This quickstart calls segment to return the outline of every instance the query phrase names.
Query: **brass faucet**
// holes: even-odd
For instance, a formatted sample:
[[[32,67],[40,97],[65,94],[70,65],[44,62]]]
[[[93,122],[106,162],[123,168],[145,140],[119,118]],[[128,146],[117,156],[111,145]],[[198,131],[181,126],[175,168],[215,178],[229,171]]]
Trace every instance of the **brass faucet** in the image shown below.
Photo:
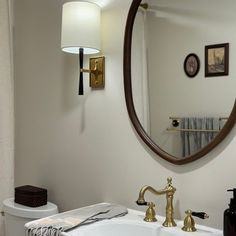
[[[138,200],[135,202],[139,205],[149,205],[149,207],[146,213],[146,218],[148,214],[148,210],[150,214],[150,205],[154,207],[152,204],[146,202],[144,198],[144,195],[146,191],[150,191],[152,193],[156,195],[162,195],[166,194],[166,198],[167,202],[166,207],[166,218],[163,224],[163,226],[168,227],[172,227],[176,226],[176,222],[175,224],[173,216],[174,215],[173,202],[173,197],[176,190],[176,188],[172,186],[172,178],[170,177],[168,178],[167,179],[167,186],[162,190],[156,190],[150,186],[145,186],[140,190]],[[155,221],[155,214],[152,221],[152,216],[148,215],[151,216],[145,221],[153,222]],[[155,212],[153,208],[152,210]]]

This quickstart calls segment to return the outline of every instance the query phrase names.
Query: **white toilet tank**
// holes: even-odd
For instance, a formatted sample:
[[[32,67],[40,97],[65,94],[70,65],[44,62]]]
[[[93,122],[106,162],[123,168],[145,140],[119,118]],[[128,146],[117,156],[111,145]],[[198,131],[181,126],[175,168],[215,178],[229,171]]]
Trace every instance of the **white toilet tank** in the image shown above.
[[[5,216],[5,236],[25,236],[24,226],[27,222],[52,215],[58,213],[58,207],[54,204],[49,202],[45,205],[38,207],[30,207],[19,204],[14,202],[14,198],[10,198],[3,201],[3,209]]]

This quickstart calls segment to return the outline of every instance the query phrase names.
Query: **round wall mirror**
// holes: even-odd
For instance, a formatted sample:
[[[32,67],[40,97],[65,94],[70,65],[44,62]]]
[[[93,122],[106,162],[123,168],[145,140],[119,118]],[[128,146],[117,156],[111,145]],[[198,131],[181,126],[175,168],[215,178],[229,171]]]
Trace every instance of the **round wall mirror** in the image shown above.
[[[236,7],[236,1],[228,0],[224,1],[216,0],[213,7],[211,0],[196,1],[192,0],[148,0],[144,1],[138,0],[133,0],[127,18],[124,43],[124,85],[127,108],[132,124],[140,137],[158,156],[172,163],[180,165],[194,161],[204,156],[223,140],[234,126],[236,121],[236,102],[235,98],[236,76],[236,67],[232,66],[236,59],[236,30],[234,26],[236,19],[234,11]]]

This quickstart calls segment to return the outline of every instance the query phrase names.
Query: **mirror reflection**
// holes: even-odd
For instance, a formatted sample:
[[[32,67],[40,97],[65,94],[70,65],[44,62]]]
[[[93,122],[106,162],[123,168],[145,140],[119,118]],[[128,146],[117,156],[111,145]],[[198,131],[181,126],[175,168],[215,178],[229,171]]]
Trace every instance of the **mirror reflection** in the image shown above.
[[[133,100],[136,113],[143,127],[152,140],[166,152],[179,158],[196,153],[215,137],[223,126],[229,116],[235,101],[236,69],[233,64],[236,59],[236,31],[235,27],[236,17],[234,10],[236,6],[236,1],[230,0],[223,1],[219,0],[147,0],[142,2],[136,15],[133,30],[131,63]],[[205,46],[218,44],[229,43],[229,75],[211,76],[205,76]],[[184,62],[187,56],[193,52],[199,59],[199,72],[193,77],[189,77],[184,70]],[[215,64],[218,58],[215,52]]]

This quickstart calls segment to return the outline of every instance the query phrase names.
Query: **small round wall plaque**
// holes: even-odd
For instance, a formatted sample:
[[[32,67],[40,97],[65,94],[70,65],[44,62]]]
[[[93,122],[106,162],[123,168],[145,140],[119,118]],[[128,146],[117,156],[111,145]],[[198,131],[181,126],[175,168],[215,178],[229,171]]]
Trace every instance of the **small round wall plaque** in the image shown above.
[[[195,77],[198,73],[200,68],[200,61],[197,55],[193,53],[189,54],[188,54],[185,59],[184,64],[184,70],[187,76],[193,78],[191,77]]]

